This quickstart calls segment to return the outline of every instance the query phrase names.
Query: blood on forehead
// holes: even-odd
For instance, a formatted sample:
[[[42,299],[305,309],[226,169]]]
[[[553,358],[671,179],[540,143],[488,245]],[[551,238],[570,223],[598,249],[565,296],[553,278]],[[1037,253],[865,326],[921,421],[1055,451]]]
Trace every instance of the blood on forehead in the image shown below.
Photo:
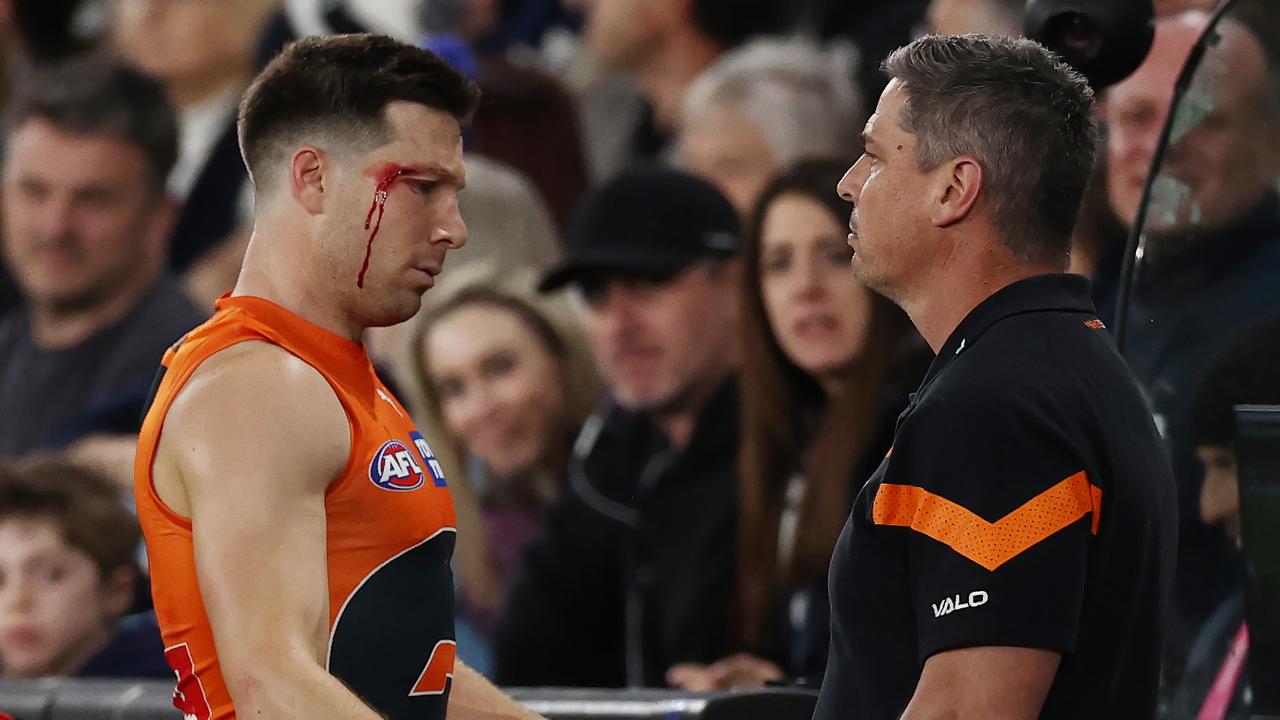
[[[374,177],[376,183],[373,198],[364,225],[365,229],[369,231],[372,224],[372,231],[368,237],[365,256],[357,278],[357,287],[363,290],[365,277],[371,259],[372,245],[380,229],[391,185],[400,177],[419,173],[418,169],[393,163],[386,163],[372,169],[364,174]],[[373,224],[373,214],[376,209],[378,214],[377,222]]]

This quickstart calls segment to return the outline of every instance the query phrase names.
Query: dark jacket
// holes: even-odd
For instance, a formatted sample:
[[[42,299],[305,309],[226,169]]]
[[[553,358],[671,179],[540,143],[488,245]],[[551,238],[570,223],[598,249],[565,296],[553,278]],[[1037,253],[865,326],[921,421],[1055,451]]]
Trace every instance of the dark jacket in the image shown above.
[[[1280,312],[1280,197],[1271,195],[1232,226],[1185,241],[1191,243],[1181,252],[1164,256],[1149,255],[1139,268],[1132,291],[1125,359],[1147,393],[1160,430],[1171,450],[1180,510],[1178,565],[1174,600],[1176,619],[1166,638],[1168,679],[1175,681],[1186,661],[1190,642],[1214,610],[1240,587],[1243,569],[1237,549],[1219,529],[1205,525],[1199,517],[1199,496],[1203,473],[1191,435],[1191,410],[1195,392],[1214,358],[1240,330]],[[1116,309],[1118,261],[1101,263],[1095,289],[1100,317],[1109,323]]]
[[[1237,634],[1245,620],[1245,594],[1241,592],[1232,595],[1206,622],[1191,649],[1186,670],[1172,703],[1160,716],[1170,720],[1198,717],[1226,665]],[[1225,716],[1225,720],[1247,720],[1252,715],[1249,711],[1249,678],[1246,666],[1240,674],[1224,673],[1233,680],[1230,689],[1230,702]]]
[[[157,678],[173,680],[174,674],[165,660],[164,646],[154,614],[147,612],[125,617],[120,622],[116,634],[106,646],[88,661],[75,676],[79,677],[110,678]]]
[[[727,651],[729,605],[735,578],[737,495],[736,459],[739,423],[737,393],[731,381],[720,389],[701,414],[690,443],[683,451],[673,451],[647,417],[623,410],[610,400],[585,424],[570,461],[568,489],[549,512],[542,536],[530,546],[495,637],[495,682],[510,686],[664,686],[665,671],[679,662],[713,662]]]

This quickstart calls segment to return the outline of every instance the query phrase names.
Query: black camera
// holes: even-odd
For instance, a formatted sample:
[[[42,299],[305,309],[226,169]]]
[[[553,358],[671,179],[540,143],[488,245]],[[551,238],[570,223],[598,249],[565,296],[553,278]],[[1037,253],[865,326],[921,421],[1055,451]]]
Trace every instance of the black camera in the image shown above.
[[[1026,35],[1054,51],[1087,78],[1096,91],[1116,83],[1135,71],[1149,52],[1154,34],[1154,10],[1152,0],[1027,0],[1024,28]]]

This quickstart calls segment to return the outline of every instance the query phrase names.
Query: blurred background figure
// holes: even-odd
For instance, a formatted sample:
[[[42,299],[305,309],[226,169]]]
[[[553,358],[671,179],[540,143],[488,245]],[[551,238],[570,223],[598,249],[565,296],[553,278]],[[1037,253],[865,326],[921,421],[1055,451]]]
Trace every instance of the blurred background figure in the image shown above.
[[[605,166],[606,176],[638,159],[654,159],[664,155],[681,118],[685,94],[691,84],[724,53],[759,35],[783,31],[791,6],[772,0],[575,0],[584,10],[583,38],[589,55],[605,70],[632,79],[645,99],[640,107],[625,102],[597,108],[587,105],[585,121],[589,147],[617,147],[615,158],[592,164]],[[609,138],[619,132],[624,133],[621,144]]]
[[[21,0],[0,0],[0,106],[8,106],[16,89],[25,79],[33,66],[55,63],[87,50],[94,44],[95,37],[101,30],[100,14],[92,12],[84,0],[52,0],[37,2]],[[22,301],[16,284],[4,267],[0,264],[0,315]]]
[[[801,29],[823,40],[843,39],[851,42],[858,48],[862,60],[857,73],[859,96],[866,99],[869,106],[873,107],[887,83],[887,78],[879,69],[880,64],[892,50],[909,42],[918,33],[925,20],[925,16],[930,0],[888,0],[851,2],[847,0],[800,0],[797,4],[802,13]]]
[[[601,387],[581,331],[564,302],[534,297],[532,279],[500,283],[493,277],[468,284],[429,310],[415,337],[415,368],[424,391],[425,416],[439,421],[446,432],[435,446],[455,489],[467,484],[480,505],[477,524],[459,527],[461,540],[482,556],[479,565],[464,561],[459,569],[461,616],[470,622],[486,642],[491,638],[495,617],[518,571],[523,548],[540,530],[545,512],[563,489],[571,448],[578,431],[598,400]],[[459,514],[460,524],[472,518]],[[470,648],[459,647],[464,656]]]
[[[829,613],[826,579],[832,552],[858,489],[880,463],[891,444],[895,421],[926,370],[931,355],[898,307],[859,284],[849,270],[851,251],[846,241],[849,206],[829,191],[850,166],[848,160],[805,160],[773,181],[765,190],[749,224],[743,253],[745,277],[743,300],[742,445],[739,454],[740,508],[736,643],[741,652],[707,666],[683,665],[667,676],[673,685],[695,691],[759,686],[776,680],[820,685],[827,661]]]
[[[1274,359],[1280,356],[1280,315],[1264,321],[1238,334],[1214,359],[1195,398],[1191,420],[1193,444],[1205,470],[1197,507],[1202,520],[1238,546],[1241,542],[1241,516],[1238,468],[1234,446],[1237,437],[1234,406],[1246,404],[1280,405],[1280,373]],[[1246,720],[1251,716],[1248,700],[1250,683],[1247,673],[1223,674],[1223,668],[1245,618],[1244,591],[1238,590],[1222,601],[1199,630],[1190,648],[1183,678],[1167,718],[1198,717],[1216,683],[1221,683],[1231,699],[1225,719]]]
[[[563,227],[587,187],[588,179],[584,145],[579,131],[578,109],[568,89],[555,76],[542,69],[529,48],[522,46],[508,51],[507,41],[498,41],[494,36],[507,26],[507,20],[530,10],[524,4],[498,3],[488,0],[422,0],[420,5],[426,48],[436,52],[479,83],[484,101],[473,120],[467,149],[507,164],[530,179],[552,211],[558,229]]]
[[[501,684],[604,687],[665,685],[666,670],[680,662],[710,662],[726,653],[735,562],[737,394],[734,380],[739,357],[736,338],[741,267],[737,258],[739,224],[735,210],[710,184],[674,170],[640,169],[621,174],[588,197],[571,226],[566,260],[542,280],[544,292],[572,285],[593,354],[608,388],[607,400],[586,422],[568,461],[568,489],[550,509],[542,535],[530,545],[497,631],[495,680]]]
[[[1131,300],[1126,360],[1148,392],[1159,427],[1172,449],[1181,513],[1178,574],[1175,593],[1178,622],[1166,641],[1170,656],[1165,668],[1175,682],[1197,628],[1242,581],[1238,552],[1220,531],[1203,524],[1198,512],[1202,470],[1189,435],[1193,396],[1209,363],[1233,332],[1280,311],[1280,296],[1275,289],[1280,273],[1280,89],[1277,85],[1276,54],[1243,22],[1247,1],[1216,28],[1222,40],[1206,56],[1194,81],[1157,180],[1144,231],[1147,237]],[[1105,96],[1105,116],[1109,132],[1107,143],[1107,190],[1112,210],[1128,227],[1133,224],[1160,130],[1168,114],[1174,81],[1208,17],[1200,11],[1159,18],[1152,52],[1133,75],[1111,88]],[[1100,259],[1094,288],[1102,318],[1115,314],[1121,250],[1118,246]]]
[[[221,0],[212,3],[195,0],[107,0],[110,13],[109,43],[126,62],[162,81],[179,115],[179,153],[168,181],[169,192],[183,204],[171,241],[168,263],[177,272],[215,272],[206,262],[220,265],[219,277],[229,274],[228,264],[238,270],[245,238],[233,237],[250,215],[251,193],[237,143],[235,121],[239,98],[262,62],[266,31],[280,0]],[[232,257],[218,264],[214,259],[222,249]],[[224,289],[230,289],[235,277],[232,273]]]
[[[94,431],[136,433],[145,396],[164,350],[203,319],[164,268],[165,249],[175,212],[163,185],[176,153],[175,117],[161,86],[137,72],[101,58],[70,61],[38,72],[11,108],[3,180],[3,255],[23,294],[25,305],[0,319],[0,457],[58,446]]]
[[[1023,22],[1026,4],[1026,0],[931,0],[926,11],[927,26],[931,33],[941,35],[959,35],[971,33],[1013,37],[1023,35]]]
[[[846,159],[850,165],[860,152],[861,106],[854,84],[856,53],[848,43],[822,47],[806,41],[757,40],[726,54],[691,85],[685,98],[682,120],[677,139],[677,158],[683,167],[716,185],[746,219],[765,185],[783,168],[807,157],[832,157]]]
[[[56,458],[33,458],[22,463],[0,462],[0,678],[21,679],[50,676],[99,677],[152,677],[172,680],[159,631],[150,613],[125,617],[137,599],[139,572],[134,560],[142,532],[117,488],[106,478]]]

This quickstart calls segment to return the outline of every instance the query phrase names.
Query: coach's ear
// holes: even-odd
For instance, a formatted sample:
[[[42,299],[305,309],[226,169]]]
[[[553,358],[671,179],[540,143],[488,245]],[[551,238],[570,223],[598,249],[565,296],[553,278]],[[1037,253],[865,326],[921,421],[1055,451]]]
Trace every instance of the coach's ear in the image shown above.
[[[982,167],[976,159],[970,156],[959,156],[944,164],[938,169],[937,190],[930,212],[930,220],[937,227],[948,227],[966,219],[974,208],[984,186],[985,180]]]
[[[322,214],[324,207],[324,172],[326,165],[323,151],[310,146],[304,146],[296,151],[291,158],[289,169],[290,188],[294,199],[312,215]]]

